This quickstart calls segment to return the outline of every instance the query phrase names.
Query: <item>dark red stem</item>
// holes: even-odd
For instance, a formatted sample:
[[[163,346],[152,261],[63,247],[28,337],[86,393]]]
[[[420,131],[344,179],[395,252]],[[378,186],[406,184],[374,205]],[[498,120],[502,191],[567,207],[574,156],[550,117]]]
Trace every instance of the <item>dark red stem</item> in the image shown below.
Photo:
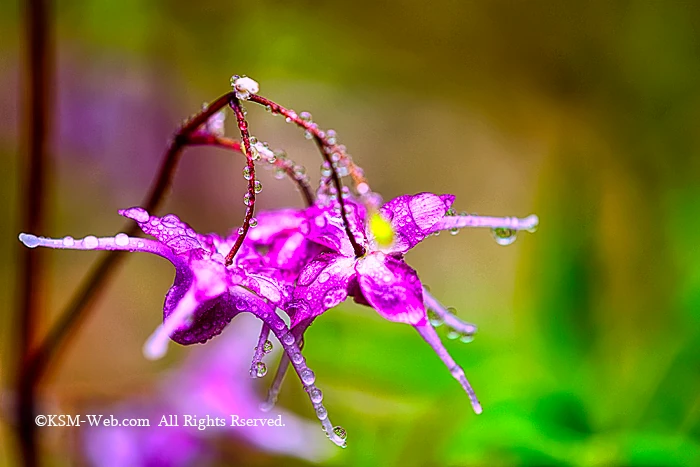
[[[45,108],[53,109],[51,91],[53,76],[52,57],[50,45],[51,28],[49,2],[45,0],[27,1],[26,11],[28,89],[26,93],[28,99],[25,136],[27,141],[26,176],[24,183],[23,203],[20,208],[22,230],[26,232],[38,232],[43,230],[46,193],[46,181],[49,161],[48,144],[50,133],[50,114]],[[42,293],[43,255],[21,247],[18,260],[18,285],[17,304],[18,322],[17,401],[17,427],[21,453],[26,466],[38,465],[36,430],[34,420],[36,408],[36,386],[23,381],[22,375],[35,345]]]
[[[225,261],[226,266],[232,265],[234,256],[240,248],[250,228],[250,222],[254,213],[256,195],[255,190],[255,168],[250,141],[250,137],[244,112],[237,97],[234,95],[230,100],[229,104],[234,112],[243,143],[247,166],[250,176],[247,193],[248,201],[245,215],[242,227],[242,232],[239,232],[238,236],[233,246],[227,255]]]

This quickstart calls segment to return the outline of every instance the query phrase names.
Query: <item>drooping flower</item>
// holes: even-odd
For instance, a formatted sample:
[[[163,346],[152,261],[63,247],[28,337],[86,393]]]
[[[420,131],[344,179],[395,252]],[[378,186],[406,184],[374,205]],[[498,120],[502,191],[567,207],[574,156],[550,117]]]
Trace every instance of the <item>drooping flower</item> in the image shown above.
[[[349,200],[344,201],[349,230],[340,219],[338,202],[323,206],[315,205],[307,210],[309,225],[308,239],[327,248],[311,260],[299,274],[292,301],[284,307],[291,318],[291,329],[298,340],[315,318],[342,302],[350,295],[357,302],[372,307],[385,319],[412,325],[438,355],[468,394],[475,412],[480,414],[481,406],[462,369],[448,353],[429,321],[425,304],[451,323],[452,328],[464,336],[471,336],[476,330],[475,326],[461,321],[445,309],[432,297],[426,294],[415,270],[405,263],[404,254],[431,234],[440,231],[475,225],[517,230],[534,228],[538,222],[535,216],[522,220],[511,218],[480,218],[476,216],[447,216],[454,199],[454,195],[438,195],[430,193],[400,196],[387,202],[375,213],[368,216],[364,206]],[[348,235],[348,230],[365,253],[359,256]]]
[[[166,295],[163,311],[163,322],[150,337],[144,347],[144,354],[149,358],[158,358],[165,354],[169,340],[185,345],[205,342],[220,333],[236,315],[246,312],[254,315],[263,322],[266,330],[273,333],[282,345],[286,356],[296,370],[320,420],[331,441],[345,447],[345,437],[338,434],[344,431],[332,425],[322,401],[322,393],[314,384],[316,375],[307,365],[296,340],[282,319],[276,312],[276,308],[289,301],[292,289],[290,277],[294,276],[293,270],[285,271],[285,266],[292,264],[303,264],[303,249],[293,231],[297,221],[291,213],[276,213],[268,222],[264,215],[260,234],[253,236],[259,245],[266,245],[272,254],[262,255],[256,250],[254,242],[244,243],[236,255],[234,264],[226,267],[224,256],[237,239],[237,233],[223,239],[215,234],[199,234],[172,213],[162,217],[150,216],[143,208],[134,207],[119,212],[124,216],[133,219],[145,233],[154,236],[156,240],[132,237],[120,233],[113,237],[96,237],[52,239],[21,233],[19,238],[27,246],[33,248],[39,246],[62,249],[89,250],[117,250],[146,252],[166,258],[175,266],[176,272],[173,285]]]

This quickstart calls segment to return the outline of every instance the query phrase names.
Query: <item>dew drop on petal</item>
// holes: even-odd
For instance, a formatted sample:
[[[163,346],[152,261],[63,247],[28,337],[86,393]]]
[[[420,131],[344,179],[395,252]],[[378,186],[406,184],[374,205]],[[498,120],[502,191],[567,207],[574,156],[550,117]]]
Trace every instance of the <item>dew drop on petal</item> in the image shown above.
[[[122,247],[127,246],[129,243],[129,237],[124,233],[120,233],[115,236],[115,244]]]
[[[262,183],[258,180],[257,179],[254,183],[254,191],[256,194],[261,192],[263,187]]]
[[[316,408],[316,414],[320,421],[321,420],[325,420],[328,416],[327,410],[322,406],[320,406]]]
[[[86,236],[83,240],[83,244],[85,248],[89,249],[93,249],[97,247],[99,243],[98,239],[94,236]]]
[[[282,337],[282,342],[286,345],[292,345],[295,341],[294,336],[289,332]]]
[[[69,236],[65,236],[67,237],[64,237],[62,242],[63,246],[67,247],[71,247],[74,246],[75,242],[73,238]]]
[[[304,359],[303,355],[299,352],[297,352],[293,354],[292,353],[291,358],[292,362],[296,364],[300,364],[302,363]]]
[[[256,373],[257,377],[264,377],[267,372],[267,368],[264,362],[257,362],[256,365]]]
[[[447,334],[447,338],[451,340],[453,340],[458,338],[462,335],[460,333],[454,330],[450,330]]]
[[[302,380],[303,383],[308,386],[309,385],[313,384],[315,381],[315,375],[313,371],[309,369],[306,369],[301,372],[300,376]]]
[[[249,224],[250,227],[253,228],[257,227],[258,223],[257,219],[253,217],[253,218],[250,219]]]
[[[315,404],[317,404],[321,402],[323,398],[323,395],[320,389],[314,388],[309,393],[311,401]]]

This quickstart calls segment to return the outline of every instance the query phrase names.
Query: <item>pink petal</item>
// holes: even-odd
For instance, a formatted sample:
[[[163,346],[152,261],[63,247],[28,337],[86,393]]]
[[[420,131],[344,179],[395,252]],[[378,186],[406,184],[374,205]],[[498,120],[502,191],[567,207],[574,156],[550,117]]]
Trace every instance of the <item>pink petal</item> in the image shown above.
[[[422,296],[422,287],[415,270],[408,266],[405,262],[379,252],[375,252],[357,261],[356,267],[358,282],[364,297],[377,312],[387,320],[415,325],[423,325],[427,323],[427,317]]]

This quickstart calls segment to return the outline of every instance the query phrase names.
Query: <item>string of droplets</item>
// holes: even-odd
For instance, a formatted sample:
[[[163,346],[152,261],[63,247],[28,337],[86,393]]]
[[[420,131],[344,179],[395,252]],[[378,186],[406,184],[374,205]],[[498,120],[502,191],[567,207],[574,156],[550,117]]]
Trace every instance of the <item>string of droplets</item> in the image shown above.
[[[298,115],[293,109],[288,109],[266,98],[252,93],[248,99],[263,106],[274,115],[282,115],[287,123],[293,123],[303,129],[305,138],[315,140],[320,147],[323,153],[328,155],[331,163],[322,165],[321,189],[331,187],[330,179],[334,170],[340,178],[350,176],[357,195],[369,207],[378,208],[380,198],[377,194],[372,192],[361,168],[354,163],[345,146],[338,143],[337,133],[333,130],[323,130],[314,122],[309,112],[302,112]],[[325,194],[320,189],[319,194]],[[329,189],[329,197],[331,194]]]

